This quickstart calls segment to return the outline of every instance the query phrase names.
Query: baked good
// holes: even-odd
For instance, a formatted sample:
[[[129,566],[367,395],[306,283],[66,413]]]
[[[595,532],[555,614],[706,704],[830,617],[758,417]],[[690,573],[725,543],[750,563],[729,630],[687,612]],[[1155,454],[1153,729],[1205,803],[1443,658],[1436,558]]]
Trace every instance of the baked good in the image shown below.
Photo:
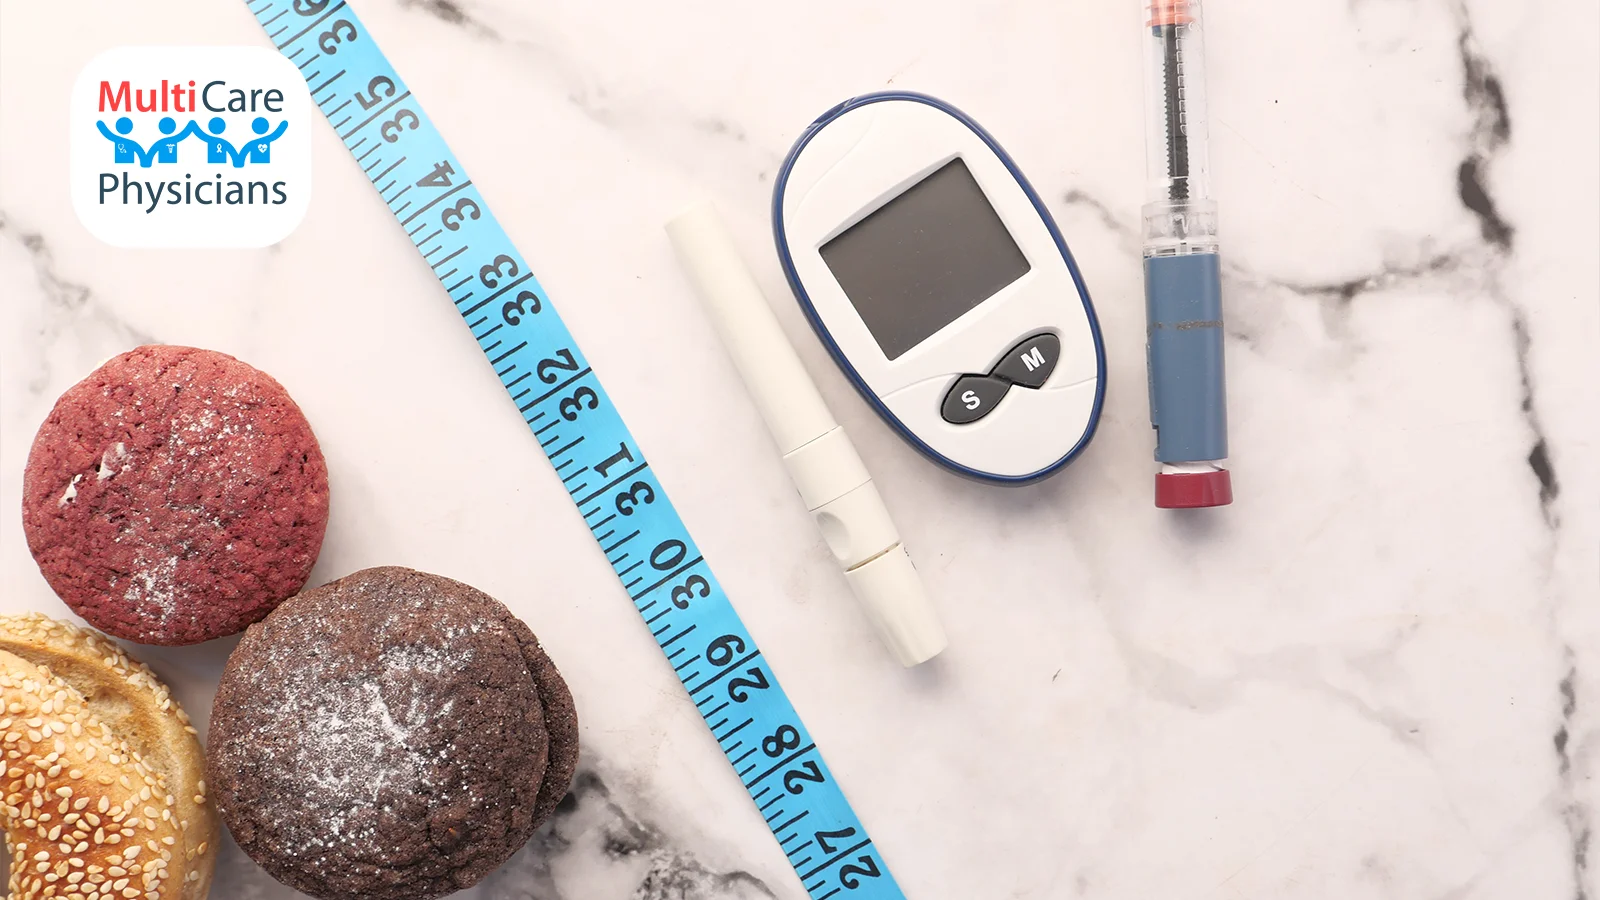
[[[290,599],[261,622],[250,627],[225,666],[209,725],[210,781],[221,818],[247,854],[281,882],[323,900],[428,900],[472,886],[510,858],[554,809],[569,789],[578,756],[577,719],[568,688],[531,631],[498,601],[464,584],[406,568],[367,569]]]
[[[113,358],[59,398],[34,440],[23,481],[23,521],[28,544],[47,581],[64,602],[91,624],[116,637],[149,644],[183,645],[237,633],[303,586],[319,553],[327,521],[329,493],[326,464],[307,420],[282,386],[265,373],[220,352],[173,346],[144,346]]]
[[[101,635],[35,614],[0,617],[0,745],[5,767],[0,777],[6,838],[10,853],[10,900],[203,900],[208,893],[217,854],[218,820],[207,798],[202,749],[186,715],[152,671]]]

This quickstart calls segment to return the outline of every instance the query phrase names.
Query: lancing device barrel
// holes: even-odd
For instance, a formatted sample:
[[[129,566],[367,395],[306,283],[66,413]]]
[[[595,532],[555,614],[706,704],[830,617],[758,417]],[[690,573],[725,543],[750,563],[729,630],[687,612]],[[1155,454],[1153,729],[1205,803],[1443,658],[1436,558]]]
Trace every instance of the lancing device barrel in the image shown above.
[[[947,637],[876,488],[846,433],[835,421],[716,212],[709,203],[699,203],[665,226],[681,261],[771,433],[804,504],[813,515],[860,605],[895,659],[908,668],[928,660],[946,648]]]
[[[1228,453],[1223,320],[1216,204],[1209,196],[1201,0],[1141,0],[1146,64],[1148,201],[1143,208],[1148,367],[1151,421],[1156,433],[1156,506],[1164,508],[1222,507],[1232,502],[1231,478],[1226,465]]]

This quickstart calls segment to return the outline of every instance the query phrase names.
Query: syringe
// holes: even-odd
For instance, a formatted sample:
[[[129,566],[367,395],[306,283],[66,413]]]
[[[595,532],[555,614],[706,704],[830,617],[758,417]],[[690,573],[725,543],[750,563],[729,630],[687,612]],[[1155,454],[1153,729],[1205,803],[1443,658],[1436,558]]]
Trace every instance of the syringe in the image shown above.
[[[1204,51],[1200,0],[1141,0],[1146,60],[1148,200],[1143,209],[1147,320],[1147,358],[1152,425],[1156,431],[1156,506],[1164,508],[1220,507],[1232,502],[1231,480],[1226,465],[1228,452],[1217,210],[1210,196],[1206,147]]]

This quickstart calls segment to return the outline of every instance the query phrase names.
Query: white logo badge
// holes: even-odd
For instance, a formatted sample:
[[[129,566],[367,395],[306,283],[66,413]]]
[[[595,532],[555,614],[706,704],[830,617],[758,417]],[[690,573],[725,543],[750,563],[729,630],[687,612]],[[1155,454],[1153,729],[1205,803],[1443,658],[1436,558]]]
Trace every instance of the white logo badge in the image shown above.
[[[260,247],[282,240],[298,226],[307,211],[311,186],[310,142],[311,106],[305,85],[294,65],[274,51],[256,47],[127,47],[110,50],[91,61],[79,76],[71,100],[71,196],[79,218],[92,234],[113,246],[149,248]]]

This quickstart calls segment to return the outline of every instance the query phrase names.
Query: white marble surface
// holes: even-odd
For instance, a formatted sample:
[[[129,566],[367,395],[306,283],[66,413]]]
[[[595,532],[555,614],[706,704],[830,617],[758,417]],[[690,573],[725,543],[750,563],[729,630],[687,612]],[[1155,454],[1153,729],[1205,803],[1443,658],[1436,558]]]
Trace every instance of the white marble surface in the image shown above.
[[[1135,224],[1143,184],[1138,48],[1132,2],[816,0],[806,3],[361,0],[355,4],[468,166],[556,299],[913,900],[1204,898],[1208,900],[1568,900],[1600,896],[1592,859],[1600,761],[1600,480],[1596,407],[1600,66],[1592,3],[1423,0],[1213,0],[1210,7],[1214,166],[1225,225],[1236,506],[1193,516],[1152,509]],[[96,243],[73,218],[66,185],[66,96],[79,67],[102,49],[125,43],[262,43],[243,2],[0,2],[0,608],[64,612],[29,559],[17,516],[22,460],[54,397],[112,353],[151,340],[224,349],[286,383],[312,419],[332,466],[334,512],[316,582],[373,564],[404,564],[467,580],[507,601],[538,631],[572,683],[583,719],[585,764],[576,805],[472,900],[697,900],[804,896],[448,304],[330,131],[317,130],[315,195],[305,225],[275,248],[248,252],[120,251]],[[889,85],[935,92],[971,112],[1005,143],[1049,202],[1082,266],[1107,334],[1111,384],[1100,436],[1067,473],[1034,488],[999,490],[944,475],[890,435],[847,387],[788,300],[764,224],[773,171],[800,128],[839,99]],[[904,673],[875,645],[672,258],[660,224],[701,191],[729,214],[793,338],[878,478],[955,639],[937,664]],[[146,653],[202,721],[227,644]],[[213,893],[224,900],[289,897],[233,850]]]

